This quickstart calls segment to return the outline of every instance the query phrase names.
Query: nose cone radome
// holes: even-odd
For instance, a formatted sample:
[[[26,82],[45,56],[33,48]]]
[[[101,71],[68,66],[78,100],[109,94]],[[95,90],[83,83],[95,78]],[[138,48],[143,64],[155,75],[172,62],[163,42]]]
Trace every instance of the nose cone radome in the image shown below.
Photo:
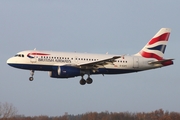
[[[13,62],[14,62],[13,59],[14,58],[10,58],[7,60],[7,64],[11,66],[12,66]]]
[[[11,57],[13,58],[10,58],[7,60],[7,64],[12,67],[17,68],[18,68],[22,69],[23,67],[23,66],[19,60],[15,57]]]
[[[11,59],[10,57],[7,61],[7,64],[11,63]]]

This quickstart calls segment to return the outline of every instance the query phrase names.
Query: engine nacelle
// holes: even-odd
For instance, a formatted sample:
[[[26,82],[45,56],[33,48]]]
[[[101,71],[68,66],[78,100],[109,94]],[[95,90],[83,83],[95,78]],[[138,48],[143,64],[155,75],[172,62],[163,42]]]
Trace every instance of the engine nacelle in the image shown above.
[[[61,66],[57,67],[54,67],[54,71],[49,71],[49,76],[53,78],[68,78],[78,76],[80,76],[80,69],[75,67],[67,66]]]

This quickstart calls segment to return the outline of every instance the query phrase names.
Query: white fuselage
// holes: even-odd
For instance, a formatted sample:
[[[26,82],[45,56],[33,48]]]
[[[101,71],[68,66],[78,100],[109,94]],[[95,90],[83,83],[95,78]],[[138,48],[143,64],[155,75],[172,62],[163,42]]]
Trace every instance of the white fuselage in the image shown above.
[[[85,71],[93,69],[93,65],[92,67],[82,68],[81,67],[82,64],[86,64],[94,62],[97,62],[118,55],[99,54],[79,53],[73,52],[75,53],[66,52],[62,52],[42,51],[37,51],[27,50],[29,51],[24,51],[17,53],[17,55],[9,59],[8,59],[7,63],[11,66],[22,69],[32,70],[49,71],[54,71],[58,68],[55,67],[64,66],[70,66],[79,68],[81,72]],[[161,67],[163,66],[161,64],[154,66],[155,65],[151,65],[147,62],[154,61],[156,60],[153,58],[145,58],[138,56],[128,56],[124,55],[117,59],[113,62],[110,62],[106,64],[98,64],[95,69],[90,72],[90,74],[118,74],[134,72]],[[98,69],[106,69],[99,72],[98,73]]]

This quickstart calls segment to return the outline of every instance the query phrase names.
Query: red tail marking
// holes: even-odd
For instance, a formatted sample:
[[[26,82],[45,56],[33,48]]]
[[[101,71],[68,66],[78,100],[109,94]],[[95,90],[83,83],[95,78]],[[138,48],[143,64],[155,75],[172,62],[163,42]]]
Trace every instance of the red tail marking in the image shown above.
[[[163,62],[162,65],[165,66],[172,65],[173,63],[173,61],[171,60],[169,61]]]
[[[51,54],[39,53],[28,53],[31,55],[49,55]]]
[[[149,43],[147,44],[151,45],[159,41],[168,41],[168,40],[170,33],[165,33],[157,37],[151,39]]]
[[[158,60],[162,60],[163,58],[153,53],[149,53],[144,51],[141,51],[140,53],[143,57],[148,58],[154,58]]]

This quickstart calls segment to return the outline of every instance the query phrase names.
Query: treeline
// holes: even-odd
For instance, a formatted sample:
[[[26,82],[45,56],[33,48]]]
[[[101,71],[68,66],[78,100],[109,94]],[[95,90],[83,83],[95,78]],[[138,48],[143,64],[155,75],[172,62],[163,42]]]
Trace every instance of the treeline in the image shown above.
[[[133,113],[129,112],[107,112],[109,111],[97,113],[98,112],[89,112],[84,114],[74,115],[69,115],[66,113],[62,116],[55,117],[43,116],[33,116],[35,117],[28,116],[30,117],[24,116],[16,116],[9,118],[1,118],[0,120],[180,120],[180,113],[176,112],[172,112],[164,111],[161,109],[150,112],[146,112],[148,113],[142,112]]]

